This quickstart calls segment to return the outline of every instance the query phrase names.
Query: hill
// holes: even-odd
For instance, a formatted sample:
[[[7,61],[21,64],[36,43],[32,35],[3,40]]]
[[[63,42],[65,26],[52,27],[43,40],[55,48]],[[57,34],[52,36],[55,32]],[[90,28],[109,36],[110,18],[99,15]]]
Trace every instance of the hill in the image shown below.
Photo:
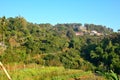
[[[27,65],[34,63],[38,65],[51,66],[55,66],[59,67],[62,66],[66,69],[75,69],[87,71],[94,71],[92,72],[101,71],[108,72],[112,69],[115,73],[120,74],[120,68],[119,63],[120,57],[120,44],[119,42],[120,38],[120,34],[118,33],[113,32],[113,30],[104,26],[100,25],[90,24],[85,24],[83,27],[81,23],[57,24],[55,25],[54,26],[48,23],[44,24],[36,24],[28,22],[27,21],[24,17],[19,16],[14,18],[12,17],[7,18],[5,17],[0,18],[0,61],[1,61],[5,64],[18,63],[23,63]],[[82,33],[82,35],[76,35],[76,33]],[[97,34],[102,34],[100,35]]]

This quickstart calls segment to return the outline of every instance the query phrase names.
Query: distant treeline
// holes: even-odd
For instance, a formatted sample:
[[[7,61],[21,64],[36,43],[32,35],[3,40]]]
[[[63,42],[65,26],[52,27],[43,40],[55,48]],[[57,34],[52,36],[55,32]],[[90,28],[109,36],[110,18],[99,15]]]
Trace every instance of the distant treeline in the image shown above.
[[[64,27],[69,28],[73,28],[74,31],[80,31],[79,27],[81,27],[81,26],[86,28],[86,30],[90,31],[95,30],[101,33],[107,33],[105,34],[110,33],[114,32],[113,31],[113,29],[112,28],[108,28],[108,27],[102,25],[88,24],[87,23],[83,25],[80,23],[67,23],[63,24],[57,24],[53,27],[61,27],[61,28],[63,27],[66,28]]]

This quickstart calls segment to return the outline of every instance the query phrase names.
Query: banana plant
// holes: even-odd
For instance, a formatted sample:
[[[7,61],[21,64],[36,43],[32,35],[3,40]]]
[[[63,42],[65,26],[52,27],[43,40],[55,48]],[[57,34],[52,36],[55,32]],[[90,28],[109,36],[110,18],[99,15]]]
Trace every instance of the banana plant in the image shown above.
[[[106,72],[96,71],[99,75],[104,76],[106,79],[111,80],[120,80],[118,75],[111,70],[109,71],[111,72]]]

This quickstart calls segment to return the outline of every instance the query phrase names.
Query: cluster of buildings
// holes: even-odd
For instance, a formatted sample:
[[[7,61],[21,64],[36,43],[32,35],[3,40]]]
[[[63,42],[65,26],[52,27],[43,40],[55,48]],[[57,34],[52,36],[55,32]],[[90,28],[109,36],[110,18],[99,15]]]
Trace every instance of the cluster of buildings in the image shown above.
[[[82,26],[78,26],[80,27],[76,27],[80,30],[78,31],[76,31],[75,34],[77,36],[82,36],[86,34],[88,35],[92,35],[95,36],[93,35],[100,36],[104,34],[100,33],[99,32],[95,30],[90,30],[92,31],[87,30],[86,27]]]

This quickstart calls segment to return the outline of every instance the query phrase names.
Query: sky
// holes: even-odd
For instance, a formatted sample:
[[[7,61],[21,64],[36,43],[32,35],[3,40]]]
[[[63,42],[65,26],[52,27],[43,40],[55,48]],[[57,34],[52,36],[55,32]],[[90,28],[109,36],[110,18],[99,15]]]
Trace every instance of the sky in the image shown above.
[[[90,24],[103,25],[111,28],[115,30],[113,31],[118,31],[116,30],[120,29],[120,0],[0,0],[0,17],[5,16],[8,18],[9,17],[13,17],[20,16],[24,17],[27,21],[35,23],[49,23],[55,25],[53,24],[62,23],[82,23],[83,25],[86,23]]]

